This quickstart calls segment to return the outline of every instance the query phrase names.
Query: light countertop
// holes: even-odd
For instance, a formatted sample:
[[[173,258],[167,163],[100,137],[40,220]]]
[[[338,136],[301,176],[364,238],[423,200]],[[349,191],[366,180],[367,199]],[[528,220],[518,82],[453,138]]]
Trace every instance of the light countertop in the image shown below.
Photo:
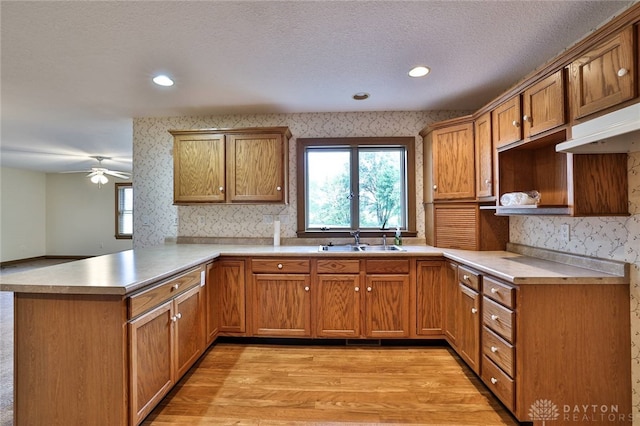
[[[339,258],[350,257],[364,258],[395,257],[446,258],[469,266],[482,272],[518,285],[539,284],[629,284],[628,265],[620,262],[579,257],[578,266],[565,263],[508,251],[497,251],[485,252],[443,249],[422,245],[416,246],[406,245],[403,252],[318,252],[318,246],[222,245],[208,244],[168,244],[149,248],[137,249],[70,262],[24,272],[6,274],[0,277],[0,290],[27,293],[90,294],[117,295],[125,296],[150,284],[169,277],[190,268],[210,261],[221,256],[310,256]]]

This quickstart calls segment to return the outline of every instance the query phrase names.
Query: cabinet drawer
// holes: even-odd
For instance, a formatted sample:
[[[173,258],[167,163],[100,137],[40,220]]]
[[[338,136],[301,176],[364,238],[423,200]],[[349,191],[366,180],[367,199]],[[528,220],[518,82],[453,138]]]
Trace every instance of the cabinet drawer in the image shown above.
[[[492,278],[484,276],[483,281],[483,294],[487,297],[509,308],[513,309],[515,306],[515,288],[505,283],[500,282]]]
[[[177,277],[156,285],[148,290],[144,290],[131,296],[128,300],[129,314],[129,319],[133,318],[146,311],[166,301],[180,293],[201,283],[201,273],[204,269],[202,266],[187,272]]]
[[[515,322],[515,314],[512,310],[508,309],[485,297],[484,296],[482,310],[483,314],[483,324],[507,340],[508,342],[513,343],[515,338],[514,334],[513,325]]]
[[[392,260],[366,260],[366,272],[375,274],[376,273],[384,274],[389,273],[409,273],[409,259],[394,259]]]
[[[480,277],[478,273],[472,270],[462,266],[458,267],[458,280],[467,286],[479,291],[480,287],[479,285],[480,281]]]
[[[507,408],[513,412],[514,408],[515,392],[514,380],[507,375],[487,357],[483,355],[482,366],[482,372],[481,376],[484,382],[487,386],[504,404]]]
[[[307,259],[252,259],[251,264],[252,272],[257,273],[310,273],[310,261]]]
[[[351,274],[355,274],[359,273],[360,268],[360,264],[359,260],[345,260],[325,259],[321,259],[317,261],[317,273],[328,273]]]
[[[511,377],[514,377],[514,347],[487,328],[483,326],[482,344],[483,348],[482,351],[484,355],[493,361],[507,374]]]

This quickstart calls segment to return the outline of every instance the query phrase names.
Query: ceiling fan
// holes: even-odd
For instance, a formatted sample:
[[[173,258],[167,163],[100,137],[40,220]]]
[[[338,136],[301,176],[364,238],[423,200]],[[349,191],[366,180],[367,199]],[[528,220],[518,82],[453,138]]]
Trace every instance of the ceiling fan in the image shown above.
[[[100,187],[108,182],[108,179],[106,175],[117,177],[123,179],[129,179],[131,176],[131,174],[127,172],[111,170],[102,166],[102,160],[111,160],[111,157],[97,156],[90,156],[98,161],[98,167],[93,167],[89,170],[83,171],[88,173],[86,177],[90,178],[91,182],[96,184]],[[73,171],[68,173],[74,173]]]

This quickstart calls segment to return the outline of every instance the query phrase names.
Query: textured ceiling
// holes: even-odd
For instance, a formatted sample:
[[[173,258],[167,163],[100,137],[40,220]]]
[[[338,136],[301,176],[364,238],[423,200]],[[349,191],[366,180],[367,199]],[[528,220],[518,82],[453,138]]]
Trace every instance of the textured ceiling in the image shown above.
[[[98,155],[115,157],[104,166],[131,170],[132,117],[241,113],[477,109],[633,2],[608,0],[604,1],[206,1],[53,2],[1,1],[1,120],[0,165],[51,172],[90,168],[94,163],[87,156]],[[156,88],[149,79],[157,72],[168,72],[177,82],[172,88]],[[422,63],[433,70],[425,79],[408,78],[408,69]],[[353,101],[352,94],[363,91],[372,94],[367,101]]]

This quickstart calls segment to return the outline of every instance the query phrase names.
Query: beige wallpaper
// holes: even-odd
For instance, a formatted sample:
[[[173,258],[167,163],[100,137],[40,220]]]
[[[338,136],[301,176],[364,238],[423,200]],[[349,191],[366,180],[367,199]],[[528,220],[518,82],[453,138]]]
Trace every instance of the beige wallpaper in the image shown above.
[[[426,124],[464,114],[450,111],[424,112],[313,113],[303,114],[242,115],[198,117],[140,118],[134,120],[134,145],[135,227],[134,248],[162,244],[166,237],[191,236],[272,237],[272,226],[264,222],[264,215],[281,215],[283,238],[295,237],[296,182],[295,177],[295,139],[300,137],[373,136],[401,136],[414,135],[419,142],[418,133]],[[293,135],[290,145],[290,206],[172,206],[172,139],[167,129],[222,127],[252,127],[257,126],[289,126]],[[635,425],[640,425],[640,152],[629,155],[630,216],[605,218],[511,217],[510,240],[517,243],[567,252],[623,261],[631,263],[632,380],[634,389]],[[417,196],[417,219],[420,237],[424,237],[424,211],[422,207],[422,143],[416,144]],[[570,239],[567,244],[558,239],[560,224],[570,224]]]
[[[278,215],[281,220],[282,238],[294,238],[296,227],[296,169],[295,142],[298,137],[416,136],[416,148],[417,220],[419,237],[424,238],[424,209],[422,205],[422,145],[419,131],[426,125],[432,122],[463,115],[465,112],[445,111],[423,112],[382,112],[280,114],[155,118],[138,118],[134,120],[134,172],[135,192],[134,209],[136,213],[134,220],[135,231],[134,246],[139,247],[161,244],[168,237],[184,236],[193,237],[220,237],[267,238],[273,236],[272,224],[264,218]],[[293,136],[289,145],[289,205],[234,206],[230,205],[172,206],[172,136],[168,133],[169,129],[249,127],[260,127],[264,126],[289,126]]]

